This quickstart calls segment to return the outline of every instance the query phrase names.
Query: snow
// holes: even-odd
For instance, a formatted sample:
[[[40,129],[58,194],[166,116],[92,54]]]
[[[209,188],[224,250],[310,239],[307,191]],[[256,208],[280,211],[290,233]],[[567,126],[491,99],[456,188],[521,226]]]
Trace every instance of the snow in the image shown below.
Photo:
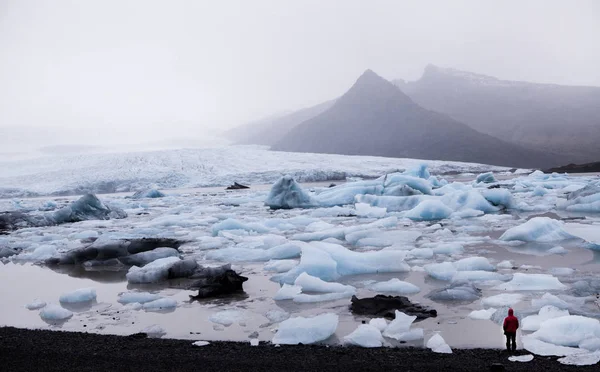
[[[600,360],[600,352],[597,352],[569,355],[565,357],[557,359],[561,364],[568,365],[582,366],[593,365],[597,364]]]
[[[377,292],[385,292],[398,294],[405,295],[414,294],[420,292],[420,288],[411,283],[406,282],[401,280],[394,278],[388,281],[376,283],[369,286],[370,289]]]
[[[355,345],[368,348],[381,347],[383,344],[383,338],[379,329],[369,324],[361,324],[351,333],[343,338],[344,344]]]
[[[160,299],[162,297],[158,295],[146,292],[127,292],[119,295],[118,302],[122,304],[138,303],[142,304]]]
[[[301,186],[296,182],[292,176],[286,175],[278,180],[272,187],[270,192],[265,201],[265,205],[266,205],[273,209],[311,208],[318,206],[318,203],[310,194],[303,190]]]
[[[426,343],[426,347],[430,349],[434,352],[437,353],[446,353],[451,354],[452,350],[439,333],[435,333]]]
[[[169,298],[161,298],[156,300],[147,302],[143,304],[143,309],[147,311],[163,311],[172,309],[176,307],[177,307],[177,301],[173,299]]]
[[[531,291],[554,290],[564,290],[568,287],[563,284],[554,276],[546,274],[533,274],[515,273],[511,281],[494,287],[495,290],[516,291]]]
[[[42,319],[48,321],[63,321],[68,319],[74,316],[72,312],[57,305],[50,304],[41,309],[39,314]]]
[[[29,310],[38,310],[46,306],[46,302],[42,301],[38,299],[34,299],[32,302],[28,303],[25,307]]]
[[[570,315],[550,319],[543,321],[540,326],[538,331],[534,332],[530,336],[541,341],[561,346],[578,347],[579,343],[588,338],[600,337],[600,322],[596,319],[575,315]]]
[[[529,362],[533,360],[534,358],[534,356],[530,354],[526,355],[514,356],[511,356],[507,359],[512,362]]]
[[[537,315],[531,315],[526,317],[522,319],[521,324],[521,329],[525,331],[535,331],[539,330],[542,323],[546,320],[556,318],[570,315],[568,310],[562,310],[554,306],[550,305],[546,305],[540,309]]]
[[[67,293],[61,295],[59,301],[62,303],[73,303],[90,302],[96,300],[96,290],[93,288],[83,288]]]
[[[210,316],[209,320],[214,323],[220,324],[224,326],[229,326],[244,319],[245,317],[243,312],[239,310],[224,310],[216,313]]]
[[[325,340],[335,333],[338,325],[338,315],[331,313],[327,313],[309,318],[301,317],[296,317],[288,319],[280,323],[278,330],[272,341],[273,344],[311,344]]]
[[[555,220],[548,217],[535,217],[520,225],[507,230],[500,238],[500,240],[510,241],[515,240],[530,242],[549,242],[565,240],[574,238],[574,236],[565,231],[563,227],[564,225],[561,221]]]
[[[475,310],[471,312],[468,316],[470,318],[476,320],[490,320],[492,315],[496,312],[496,308],[488,308],[490,309]]]

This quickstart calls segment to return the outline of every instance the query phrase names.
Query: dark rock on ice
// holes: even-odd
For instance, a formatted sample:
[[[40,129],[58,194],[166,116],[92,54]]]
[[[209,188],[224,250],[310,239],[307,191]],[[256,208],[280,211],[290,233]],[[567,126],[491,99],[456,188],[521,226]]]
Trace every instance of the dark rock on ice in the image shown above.
[[[231,269],[230,264],[214,268],[206,267],[202,267],[191,277],[198,279],[188,287],[191,289],[198,289],[198,295],[189,297],[195,300],[222,295],[230,294],[238,292],[243,292],[243,283],[249,279],[247,277],[241,276]]]
[[[80,264],[89,261],[103,261],[113,259],[119,259],[140,253],[146,252],[165,247],[176,249],[184,243],[176,239],[164,238],[137,238],[135,239],[123,239],[113,240],[99,239],[89,246],[67,252],[58,257],[52,258],[46,261],[47,264]],[[139,262],[146,261],[151,258],[150,255],[141,255],[130,258],[131,262]]]
[[[417,320],[420,320],[437,316],[437,311],[434,309],[429,309],[420,305],[412,303],[406,296],[394,296],[376,295],[375,297],[359,299],[355,296],[352,297],[350,309],[353,313],[361,315],[369,315],[377,317],[382,317],[391,319],[395,319],[395,310],[401,311],[408,315],[417,316]]]
[[[234,182],[234,184],[227,187],[226,190],[235,190],[244,189],[248,189],[251,187],[244,185],[240,184],[236,182]]]

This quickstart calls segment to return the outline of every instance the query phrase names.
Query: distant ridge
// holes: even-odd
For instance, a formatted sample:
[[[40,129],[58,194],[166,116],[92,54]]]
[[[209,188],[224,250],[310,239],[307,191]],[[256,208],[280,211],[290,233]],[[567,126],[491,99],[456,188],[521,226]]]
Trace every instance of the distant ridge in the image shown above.
[[[428,65],[420,79],[414,82],[394,81],[397,86],[417,103],[425,108],[446,114],[478,131],[491,135],[500,139],[530,148],[561,153],[561,164],[593,162],[600,158],[600,87],[568,86],[501,80],[493,77],[447,68]]]
[[[370,70],[366,70],[358,79],[352,87],[327,110],[295,127],[280,140],[273,145],[272,150],[303,152],[332,153],[352,155],[366,155],[474,162],[497,165],[520,167],[550,167],[558,164],[556,155],[526,149],[479,132],[445,115],[424,109],[394,85]]]

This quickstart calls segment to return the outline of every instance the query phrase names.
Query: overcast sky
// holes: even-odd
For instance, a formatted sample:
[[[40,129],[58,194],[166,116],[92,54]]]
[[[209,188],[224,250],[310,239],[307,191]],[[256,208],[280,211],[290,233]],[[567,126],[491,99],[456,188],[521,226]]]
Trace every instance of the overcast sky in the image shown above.
[[[600,1],[524,1],[423,1],[275,0],[269,1],[133,0],[0,0],[0,127],[40,127],[68,129],[68,133],[56,132],[45,133],[41,140],[46,140],[56,133],[62,142],[74,142],[78,136],[87,142],[101,142],[96,128],[102,127],[108,141],[128,142],[180,136],[200,136],[274,113],[308,106],[340,96],[367,67],[388,79],[401,78],[416,81],[427,63],[486,74],[505,79],[580,85],[600,85]]]

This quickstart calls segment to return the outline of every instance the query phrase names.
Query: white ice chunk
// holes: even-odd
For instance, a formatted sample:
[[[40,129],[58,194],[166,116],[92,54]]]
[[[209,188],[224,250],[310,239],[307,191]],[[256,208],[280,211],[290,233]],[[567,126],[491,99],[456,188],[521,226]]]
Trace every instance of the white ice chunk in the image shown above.
[[[216,224],[212,226],[212,232],[213,236],[218,236],[220,231],[235,230],[241,230],[251,232],[262,233],[266,233],[270,231],[268,228],[258,223],[245,223],[238,220],[229,218]]]
[[[522,319],[521,326],[522,330],[527,331],[535,331],[539,330],[541,324],[545,321],[549,319],[561,317],[570,315],[568,310],[562,310],[558,308],[551,305],[546,305],[540,309],[538,315],[531,315],[526,317]]]
[[[509,241],[516,240],[528,242],[550,242],[571,239],[575,237],[564,230],[564,224],[560,221],[546,217],[535,217],[525,223],[507,230],[499,239],[502,240]]]
[[[454,265],[450,262],[445,262],[441,263],[438,263],[425,265],[424,268],[428,275],[436,279],[441,280],[447,281],[451,280],[457,271]]]
[[[533,338],[556,345],[576,347],[581,342],[586,339],[596,337],[600,337],[600,323],[597,319],[574,315],[570,315],[547,320],[541,323],[539,330],[530,335]]]
[[[288,319],[280,323],[278,330],[272,341],[273,344],[311,344],[325,340],[335,333],[339,319],[337,314],[327,313],[310,318],[298,317]]]
[[[74,316],[72,312],[57,305],[52,304],[44,306],[39,314],[42,319],[48,321],[63,321],[68,319]]]
[[[301,250],[302,252],[300,262],[299,264],[288,272],[277,277],[280,282],[291,284],[301,273],[305,272],[310,275],[326,280],[336,280],[339,276],[337,269],[338,264],[331,256],[330,254],[314,246],[307,244],[303,245]]]
[[[383,332],[383,336],[391,338],[398,339],[410,330],[412,323],[416,320],[417,316],[410,316],[402,312],[395,310],[395,318],[386,328]]]
[[[272,187],[265,201],[265,205],[273,209],[311,208],[318,206],[318,202],[295,181],[293,177],[286,175],[278,180]]]
[[[452,353],[452,350],[439,333],[435,333],[428,341],[427,340],[426,347],[432,350],[433,352],[438,353]]]
[[[568,287],[563,284],[554,276],[545,274],[533,274],[515,273],[511,281],[498,285],[493,289],[508,291],[517,291],[521,290],[528,291],[555,290],[564,290]]]
[[[455,262],[454,265],[458,271],[474,271],[478,270],[489,271],[494,271],[495,269],[493,265],[491,265],[487,258],[483,257],[468,257]]]
[[[523,295],[516,293],[504,293],[492,296],[482,299],[482,305],[487,306],[496,307],[513,306],[524,299]]]
[[[290,316],[290,314],[284,311],[278,310],[269,310],[266,314],[267,319],[273,323],[278,323],[288,319]]]
[[[182,260],[178,257],[173,256],[156,260],[142,267],[132,266],[126,275],[128,282],[133,283],[154,283],[159,282],[168,278],[168,271],[173,265]]]
[[[371,325],[367,324],[361,324],[351,333],[343,338],[344,343],[347,344],[370,348],[377,347],[381,347],[383,344],[383,338],[379,329]]]
[[[600,351],[600,338],[598,337],[592,337],[594,338],[589,338],[584,340],[579,343],[579,348],[588,350],[589,351]]]
[[[445,204],[438,200],[425,200],[420,203],[414,208],[406,212],[404,216],[413,220],[420,221],[426,221],[446,219],[452,214],[453,210],[446,206]]]
[[[207,341],[205,341],[199,340],[201,341],[197,341],[191,344],[194,346],[200,347],[209,345],[211,343]]]
[[[157,300],[161,298],[159,295],[146,292],[126,292],[120,294],[117,301],[122,304],[137,303],[143,304],[149,302]]]
[[[529,362],[533,360],[534,358],[534,356],[530,354],[526,355],[514,356],[511,356],[507,359],[512,362]]]
[[[508,260],[504,260],[497,264],[496,267],[498,269],[512,269],[514,266],[512,262]]]
[[[142,330],[141,332],[147,334],[149,338],[159,338],[165,335],[166,331],[160,326],[155,324],[147,327]]]
[[[220,324],[224,326],[229,326],[236,322],[240,321],[245,319],[244,313],[239,310],[224,310],[216,313],[210,316],[209,320],[214,323]]]
[[[347,292],[356,292],[355,288],[351,286],[338,283],[334,283],[326,282],[316,277],[310,275],[305,272],[298,276],[294,283],[295,286],[300,286],[303,292],[307,292],[328,293],[336,292],[340,293]]]
[[[25,306],[28,310],[37,310],[42,308],[46,306],[46,302],[43,301],[38,299],[34,299],[34,300]]]
[[[294,285],[284,284],[283,285],[274,296],[273,299],[277,301],[282,300],[290,300],[302,293],[302,287]]]
[[[298,295],[293,298],[293,301],[299,303],[314,303],[319,302],[332,301],[350,297],[355,294],[355,291],[347,291],[345,292],[339,292],[318,294],[314,295],[310,294],[305,294],[303,293]]]
[[[148,302],[147,302],[143,304],[143,309],[147,311],[160,311],[169,310],[174,308],[177,307],[177,301],[173,299],[169,298],[163,298]]]
[[[408,282],[402,281],[397,278],[393,278],[388,281],[384,282],[380,282],[370,285],[369,288],[374,291],[379,292],[384,292],[400,294],[406,295],[410,294],[414,294],[420,292],[420,288],[413,284]]]
[[[83,288],[67,293],[61,295],[59,301],[62,303],[77,303],[95,301],[96,299],[96,290],[93,288]]]
[[[543,356],[564,356],[582,353],[583,352],[581,349],[577,348],[561,346],[556,345],[539,340],[529,335],[522,337],[523,348],[528,351],[536,355]]]
[[[457,243],[439,243],[441,244],[437,244],[433,247],[433,251],[435,254],[439,254],[452,255],[462,253],[464,249],[462,245]]]
[[[569,252],[568,251],[568,250],[560,246],[555,246],[557,247],[554,247],[549,250],[548,251],[549,254],[556,254],[563,255]]]
[[[550,271],[551,274],[557,276],[568,276],[572,275],[575,271],[574,269],[566,267],[554,267],[556,268],[551,268]]]
[[[384,318],[374,318],[369,321],[369,325],[370,325],[376,328],[381,332],[382,332],[387,328],[388,324],[387,320]]]
[[[477,320],[490,320],[492,315],[496,312],[496,308],[491,308],[487,309],[477,310],[471,312],[468,316],[472,319]]]
[[[585,366],[590,365],[594,365],[600,362],[600,352],[596,351],[596,352],[577,354],[571,355],[558,359],[559,363],[566,365]]]
[[[475,183],[492,183],[497,182],[492,172],[488,172],[480,174],[476,177]]]
[[[264,264],[264,270],[279,273],[286,272],[292,269],[296,266],[298,265],[298,261],[294,260],[271,260]]]
[[[507,280],[511,277],[499,273],[479,270],[473,271],[459,271],[452,277],[452,281],[502,281]]]
[[[365,203],[355,203],[356,214],[358,217],[377,218],[382,218],[386,216],[387,210],[386,208],[374,207],[369,204]]]

